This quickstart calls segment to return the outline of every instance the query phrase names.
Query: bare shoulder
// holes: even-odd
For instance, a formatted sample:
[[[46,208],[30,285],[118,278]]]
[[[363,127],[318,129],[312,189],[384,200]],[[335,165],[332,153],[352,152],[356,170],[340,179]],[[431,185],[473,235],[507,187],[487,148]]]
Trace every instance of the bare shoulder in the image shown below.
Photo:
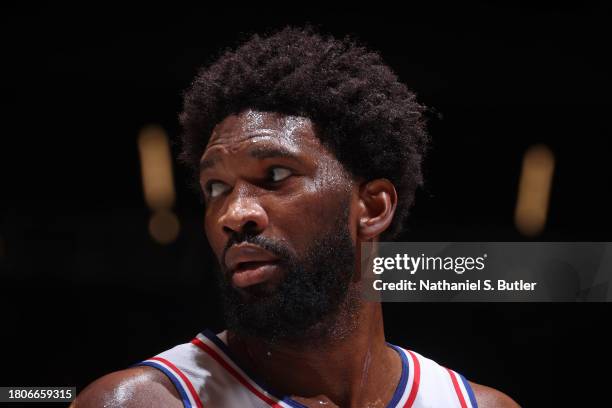
[[[478,384],[469,382],[473,390],[479,408],[520,408],[520,406],[507,395],[493,388]]]
[[[110,407],[126,408],[157,407],[183,407],[182,402],[175,388],[169,379],[158,370],[148,367],[137,367],[111,373],[98,379],[81,391],[70,408],[87,408]]]

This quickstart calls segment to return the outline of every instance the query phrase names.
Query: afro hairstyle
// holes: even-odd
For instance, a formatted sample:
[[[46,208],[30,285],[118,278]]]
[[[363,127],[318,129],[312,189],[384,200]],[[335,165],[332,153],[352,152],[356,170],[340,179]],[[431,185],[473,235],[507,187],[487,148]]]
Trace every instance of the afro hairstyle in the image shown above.
[[[235,49],[226,51],[214,62],[202,68],[184,94],[183,111],[178,115],[182,129],[180,159],[197,174],[201,157],[214,127],[226,117],[249,109],[307,117],[313,122],[318,137],[352,176],[367,180],[386,178],[394,184],[398,195],[398,202],[393,222],[380,239],[391,240],[397,237],[414,201],[416,188],[423,183],[422,162],[429,140],[426,128],[426,107],[417,102],[415,94],[399,81],[397,76],[378,54],[358,44],[350,36],[341,40],[320,34],[313,28],[286,27],[266,36],[255,35]]]

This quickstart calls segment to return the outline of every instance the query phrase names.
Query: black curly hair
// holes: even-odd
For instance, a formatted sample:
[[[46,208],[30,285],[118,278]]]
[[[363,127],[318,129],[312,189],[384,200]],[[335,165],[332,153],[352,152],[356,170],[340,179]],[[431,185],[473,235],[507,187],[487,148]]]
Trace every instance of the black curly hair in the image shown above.
[[[184,95],[183,111],[179,117],[183,129],[181,160],[197,173],[200,159],[213,128],[227,116],[249,109],[308,117],[314,124],[318,137],[352,175],[366,179],[387,178],[394,184],[398,194],[398,203],[393,223],[381,238],[391,240],[397,236],[414,200],[416,188],[422,184],[422,161],[429,139],[426,129],[425,107],[416,101],[416,96],[397,77],[378,54],[367,49],[348,37],[341,40],[319,34],[311,27],[300,28],[288,27],[267,36],[254,35],[246,42],[234,50],[227,51],[211,65],[202,68]]]

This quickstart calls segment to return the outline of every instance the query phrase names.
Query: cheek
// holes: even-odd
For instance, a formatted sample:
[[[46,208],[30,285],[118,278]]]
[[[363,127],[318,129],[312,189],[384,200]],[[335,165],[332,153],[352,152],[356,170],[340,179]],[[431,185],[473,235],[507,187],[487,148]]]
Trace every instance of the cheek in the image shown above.
[[[206,214],[204,217],[204,228],[205,234],[210,245],[214,253],[219,257],[224,249],[227,238],[223,236],[222,232],[217,230],[215,220],[214,222],[213,216]]]
[[[294,245],[296,250],[303,251],[312,245],[313,240],[328,232],[337,222],[338,218],[344,211],[344,206],[348,205],[346,197],[337,191],[322,190],[310,191],[306,189],[300,194],[285,198],[274,205],[277,209],[270,208],[269,214],[271,218],[271,224],[280,234],[288,239]]]

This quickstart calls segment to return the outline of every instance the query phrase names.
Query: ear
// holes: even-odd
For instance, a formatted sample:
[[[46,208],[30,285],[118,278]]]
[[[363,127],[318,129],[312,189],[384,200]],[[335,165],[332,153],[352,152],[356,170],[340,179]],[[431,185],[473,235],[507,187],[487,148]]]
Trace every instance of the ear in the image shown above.
[[[377,237],[387,229],[392,222],[397,203],[397,194],[393,184],[388,179],[377,179],[363,183],[359,189],[359,213],[358,238],[363,241],[370,240]]]

